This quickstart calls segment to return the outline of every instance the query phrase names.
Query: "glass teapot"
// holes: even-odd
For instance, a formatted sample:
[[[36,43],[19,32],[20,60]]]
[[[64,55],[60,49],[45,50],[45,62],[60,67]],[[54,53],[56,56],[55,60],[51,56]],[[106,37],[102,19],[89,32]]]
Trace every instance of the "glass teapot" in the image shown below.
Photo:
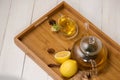
[[[84,36],[75,42],[72,49],[72,58],[76,60],[78,62],[78,66],[80,70],[90,70],[93,68],[91,67],[96,67],[98,72],[101,71],[104,67],[106,63],[107,57],[107,50],[105,46],[100,39],[95,36],[91,35],[86,35]]]

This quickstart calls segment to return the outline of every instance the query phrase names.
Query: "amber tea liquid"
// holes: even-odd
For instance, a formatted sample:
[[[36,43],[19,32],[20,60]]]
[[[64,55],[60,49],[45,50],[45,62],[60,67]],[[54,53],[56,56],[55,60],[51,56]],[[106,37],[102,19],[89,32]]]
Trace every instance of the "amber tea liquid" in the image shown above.
[[[96,55],[94,60],[96,63],[96,69],[97,67],[98,72],[102,72],[102,71],[104,68],[106,66],[108,53],[106,47],[103,45],[101,50],[98,55]],[[80,70],[89,70],[93,67],[91,67],[91,63],[89,62],[85,62],[80,58],[77,59],[78,64]],[[79,56],[74,53],[72,53],[72,58],[75,59],[77,58],[75,57],[77,57]],[[78,45],[79,47],[79,44]],[[77,45],[76,44],[76,46],[77,46]]]
[[[61,16],[59,20],[58,19],[58,23],[61,27],[61,29],[60,29],[63,34],[68,37],[71,37],[76,35],[78,31],[77,32],[78,28],[77,30],[77,26],[75,22],[76,21],[74,21],[70,18],[67,16]]]

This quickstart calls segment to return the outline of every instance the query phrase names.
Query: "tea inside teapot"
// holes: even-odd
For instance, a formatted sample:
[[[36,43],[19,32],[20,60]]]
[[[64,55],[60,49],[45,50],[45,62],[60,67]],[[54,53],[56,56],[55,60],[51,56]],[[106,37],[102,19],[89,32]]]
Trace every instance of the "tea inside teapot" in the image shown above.
[[[101,69],[102,69],[104,65],[102,65],[106,63],[107,55],[107,50],[105,46],[105,44],[104,46],[100,39],[95,36],[85,36],[83,37],[74,43],[72,50],[72,58],[76,60],[77,60],[78,64],[80,69],[85,70],[90,70],[91,68],[91,62],[89,61],[94,60],[96,62],[96,66],[100,68]]]

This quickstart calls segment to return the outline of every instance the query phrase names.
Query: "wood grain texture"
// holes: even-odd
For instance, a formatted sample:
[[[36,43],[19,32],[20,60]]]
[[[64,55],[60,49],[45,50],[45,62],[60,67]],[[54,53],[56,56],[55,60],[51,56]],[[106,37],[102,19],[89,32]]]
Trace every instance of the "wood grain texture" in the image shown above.
[[[37,80],[41,79],[42,80],[46,80],[50,79],[48,74],[37,65],[36,64],[36,63],[32,61],[29,57],[26,57],[25,60],[24,68],[23,73],[22,79],[29,80]],[[32,13],[31,19],[31,23],[32,23],[37,20],[37,19],[45,14],[47,13],[45,12],[47,12],[51,9],[56,6],[57,0],[34,0],[33,15]]]
[[[5,33],[8,21],[9,15],[11,4],[11,0],[0,0],[0,12],[1,10],[0,15],[0,56],[1,54],[1,49],[3,45],[4,41]]]
[[[77,1],[71,0],[58,0],[58,3],[61,3],[63,1],[67,2],[69,4],[75,9],[78,11],[79,11],[80,7],[80,0],[75,0]]]
[[[21,0],[0,0],[0,49],[2,49],[0,53],[1,54],[0,59],[0,80],[1,78],[2,80],[1,75],[5,74],[4,75],[10,79],[14,80],[14,79],[8,77],[11,76],[12,76],[17,78],[21,76],[22,78],[20,79],[31,80],[35,80],[39,78],[41,80],[53,80],[48,74],[48,77],[46,72],[45,72],[32,61],[28,56],[24,56],[24,52],[23,52],[14,45],[13,41],[13,37],[17,34],[23,30],[32,23],[38,19],[51,9],[57,4],[63,1],[65,1],[68,3],[80,13],[93,23],[100,29],[103,31],[114,40],[119,44],[120,42],[120,36],[119,38],[120,30],[119,23],[120,15],[119,17],[120,11],[120,4],[119,6],[120,1],[118,0]],[[116,53],[119,53],[114,50],[111,53],[112,57],[109,59],[114,59],[113,63],[109,63],[116,69],[111,69],[107,72],[111,71],[113,72],[113,75],[108,73],[104,73],[109,77],[102,77],[104,74],[99,75],[101,76],[101,80],[106,80],[107,78],[110,80],[118,80],[116,79],[120,76],[115,75],[114,74],[118,74],[119,70],[120,69],[116,66],[113,66],[118,64],[120,63],[115,61],[119,61],[119,57]],[[104,41],[112,45],[111,42],[107,41]],[[118,49],[120,48],[116,47],[117,50],[120,50]],[[112,49],[112,47],[110,47],[108,48]],[[113,78],[112,78],[108,76],[112,76]],[[116,55],[112,55],[115,53]],[[43,74],[41,75],[38,74]],[[116,77],[115,79],[114,76]],[[11,2],[12,1],[12,5]],[[34,2],[35,1],[35,5]],[[34,6],[34,10],[33,8]],[[33,12],[33,16],[32,14]]]
[[[18,80],[21,76],[23,65],[24,58],[24,54],[20,49],[16,47],[13,40],[15,35],[19,33],[18,32],[24,29],[27,24],[29,25],[30,21],[30,18],[32,10],[31,11],[33,0],[29,1],[31,0],[12,0],[11,7],[9,15],[8,23],[7,26],[5,36],[3,48],[1,52],[0,63],[0,74],[2,74],[6,76],[6,77],[8,76],[12,76],[17,77]]]
[[[120,71],[119,66],[120,68],[119,58],[115,58],[118,57],[120,50],[119,51],[120,46],[111,39],[100,30],[94,25],[90,22],[84,17],[82,16],[71,7],[65,3],[64,2],[60,4],[59,7],[57,7],[42,17],[48,16],[51,17],[56,20],[59,18],[59,14],[67,15],[71,17],[75,20],[79,27],[79,33],[74,39],[70,40],[65,40],[62,35],[58,33],[54,33],[50,31],[50,28],[48,23],[48,19],[41,23],[39,26],[35,27],[34,26],[35,24],[39,22],[40,18],[39,20],[34,23],[28,28],[23,32],[20,34],[15,38],[15,42],[22,50],[26,52],[27,56],[28,55],[40,66],[50,75],[56,80],[67,80],[66,78],[62,77],[59,71],[59,68],[50,68],[46,65],[53,63],[51,64],[57,64],[55,60],[53,55],[47,53],[47,51],[49,48],[53,48],[57,51],[56,52],[62,51],[68,48],[72,48],[73,45],[75,41],[79,39],[81,36],[83,30],[84,32],[84,25],[83,25],[86,21],[90,23],[90,32],[91,34],[96,36],[99,38],[100,38],[107,48],[109,53],[109,55],[106,67],[104,72],[99,75],[98,78],[100,78],[102,80],[106,79],[107,80],[116,80],[120,78],[118,74],[119,74]],[[112,77],[113,73],[115,74],[117,74]],[[27,30],[30,30],[28,33]],[[56,10],[58,11],[53,11]],[[22,33],[22,37],[21,35]],[[61,7],[62,6],[64,7]],[[57,44],[54,44],[55,43]]]
[[[89,20],[93,23],[100,29],[101,29],[102,13],[102,8],[103,8],[102,4],[102,0],[80,0],[80,4],[79,5],[80,9],[79,12]]]
[[[21,79],[24,80],[35,80],[33,79],[37,80],[39,79],[43,80],[47,80],[47,76],[46,72],[37,65],[32,59],[27,56],[26,55],[24,67],[23,75]],[[30,76],[31,76],[31,77],[30,78]]]
[[[103,16],[102,25],[102,30],[107,34],[114,40],[120,44],[120,35],[119,37],[120,33],[119,29],[120,31],[119,27],[120,29],[119,23],[120,25],[120,19],[119,21],[120,17],[120,14],[119,16],[120,12],[120,4],[119,6],[120,1],[118,0],[114,0],[108,1],[110,0],[104,0],[103,5],[103,14],[102,18]]]

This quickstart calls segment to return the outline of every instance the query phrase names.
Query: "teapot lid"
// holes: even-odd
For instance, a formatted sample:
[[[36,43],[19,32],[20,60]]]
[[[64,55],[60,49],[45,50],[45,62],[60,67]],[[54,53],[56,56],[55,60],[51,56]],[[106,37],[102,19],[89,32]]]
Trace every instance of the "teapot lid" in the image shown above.
[[[80,48],[84,55],[87,56],[93,56],[98,54],[102,47],[102,42],[100,41],[101,40],[94,36],[84,36],[81,40],[80,44]]]

